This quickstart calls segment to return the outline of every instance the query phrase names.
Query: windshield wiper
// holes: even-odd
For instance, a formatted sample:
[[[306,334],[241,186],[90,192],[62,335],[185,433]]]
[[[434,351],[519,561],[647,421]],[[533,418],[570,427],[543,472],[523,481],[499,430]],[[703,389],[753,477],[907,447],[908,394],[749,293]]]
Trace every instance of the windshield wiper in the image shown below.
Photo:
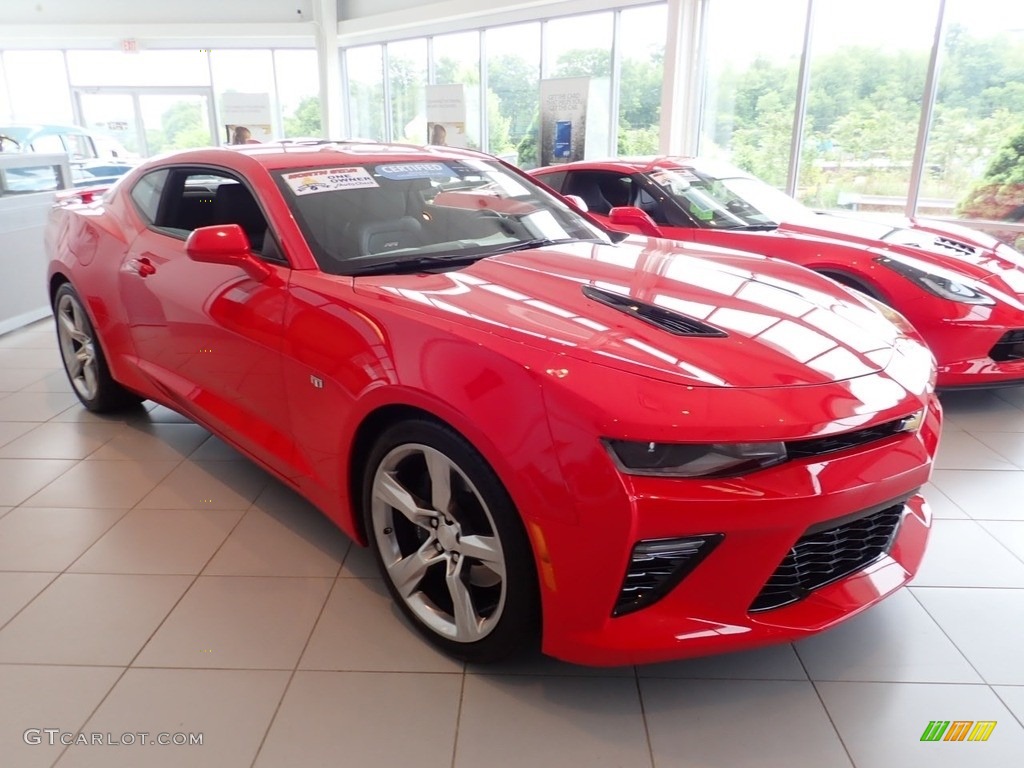
[[[775,223],[759,223],[757,224],[751,224],[726,227],[726,229],[733,231],[771,231],[777,229],[779,225]]]
[[[348,270],[344,273],[350,276],[358,276],[395,274],[424,271],[441,267],[456,267],[467,266],[491,254],[439,254],[414,257],[399,258],[377,261]]]

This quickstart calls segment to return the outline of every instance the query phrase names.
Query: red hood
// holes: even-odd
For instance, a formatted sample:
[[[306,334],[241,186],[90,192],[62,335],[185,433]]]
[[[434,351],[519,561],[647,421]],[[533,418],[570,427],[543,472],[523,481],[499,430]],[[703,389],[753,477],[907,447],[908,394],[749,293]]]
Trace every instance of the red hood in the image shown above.
[[[875,221],[824,214],[820,214],[798,222],[784,223],[776,230],[781,234],[801,235],[829,239],[904,255],[988,284],[1010,293],[1024,295],[1024,255],[993,237],[982,232],[950,223],[926,220],[902,220],[895,225]]]
[[[821,384],[862,376],[887,367],[901,333],[881,315],[812,273],[791,265],[724,250],[680,246],[665,240],[632,238],[617,246],[578,243],[487,258],[467,268],[435,274],[392,275],[355,278],[356,290],[427,313],[450,327],[455,322],[582,360],[694,386],[765,387]],[[691,337],[677,335],[583,295],[583,286],[592,286],[699,320],[726,332],[725,337]]]

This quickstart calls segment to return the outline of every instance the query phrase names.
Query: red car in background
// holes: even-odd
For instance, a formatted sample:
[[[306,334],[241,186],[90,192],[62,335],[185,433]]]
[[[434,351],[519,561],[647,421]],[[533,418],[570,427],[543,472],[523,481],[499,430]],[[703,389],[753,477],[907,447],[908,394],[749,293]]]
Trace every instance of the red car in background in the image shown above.
[[[1024,384],[1024,255],[997,239],[966,227],[924,220],[909,220],[896,224],[817,213],[750,175],[728,165],[693,158],[658,158],[579,162],[536,169],[530,173],[558,192],[582,199],[591,215],[614,229],[748,251],[790,261],[813,270],[886,303],[904,315],[923,336],[938,360],[938,385],[944,388]]]
[[[941,426],[932,356],[915,331],[891,310],[804,269],[749,254],[610,235],[519,170],[486,155],[453,149],[340,143],[199,150],[150,160],[94,203],[70,202],[54,209],[48,226],[49,284],[60,347],[70,381],[85,407],[98,412],[153,399],[201,423],[317,505],[348,534],[371,548],[394,599],[419,633],[456,658],[485,662],[534,646],[559,659],[598,665],[652,662],[794,639],[828,628],[877,602],[913,576],[922,558],[931,515],[918,491],[928,480]]]

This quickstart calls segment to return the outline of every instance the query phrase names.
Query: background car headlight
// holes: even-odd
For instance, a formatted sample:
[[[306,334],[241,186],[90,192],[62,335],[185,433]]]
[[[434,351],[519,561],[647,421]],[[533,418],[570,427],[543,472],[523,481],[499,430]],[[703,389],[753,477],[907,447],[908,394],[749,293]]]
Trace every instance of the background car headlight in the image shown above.
[[[620,470],[628,474],[682,477],[717,477],[737,475],[775,465],[787,460],[786,445],[781,442],[718,444],[682,444],[616,440],[609,439],[604,442]]]
[[[981,305],[995,305],[995,299],[965,283],[927,272],[902,261],[883,256],[876,258],[875,262],[891,269],[916,283],[927,291],[942,298],[961,303]]]

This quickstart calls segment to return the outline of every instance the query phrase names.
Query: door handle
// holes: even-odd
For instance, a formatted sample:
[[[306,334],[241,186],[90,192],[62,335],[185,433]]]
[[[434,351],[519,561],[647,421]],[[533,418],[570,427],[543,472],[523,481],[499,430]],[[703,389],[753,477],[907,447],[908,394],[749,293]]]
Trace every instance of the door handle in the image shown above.
[[[148,257],[142,257],[137,259],[133,259],[131,263],[134,270],[143,278],[156,273],[156,268]]]

